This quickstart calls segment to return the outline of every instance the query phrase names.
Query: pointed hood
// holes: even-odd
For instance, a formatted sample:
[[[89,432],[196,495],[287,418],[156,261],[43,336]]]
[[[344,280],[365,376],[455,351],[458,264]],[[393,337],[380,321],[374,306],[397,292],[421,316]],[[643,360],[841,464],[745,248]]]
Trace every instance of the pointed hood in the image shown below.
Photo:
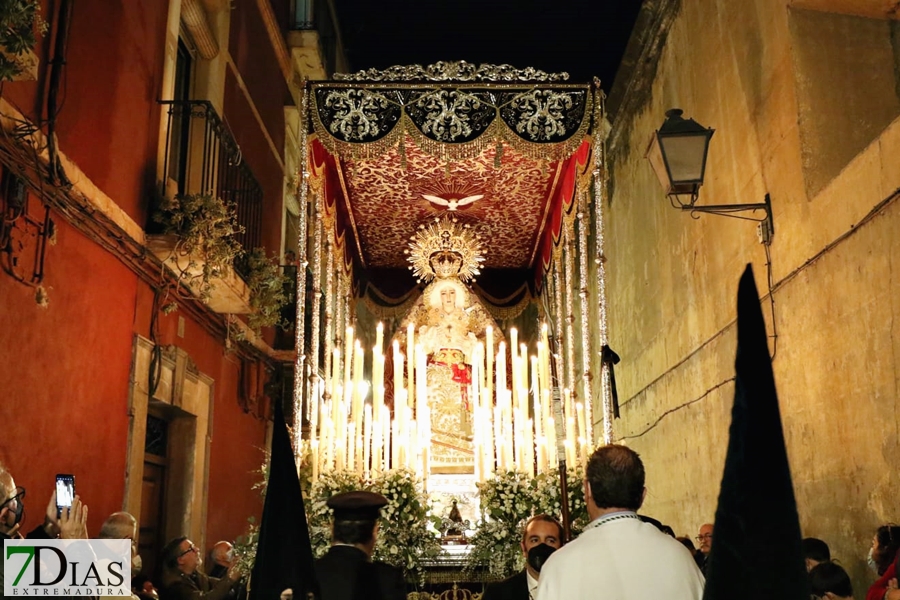
[[[284,589],[291,588],[295,599],[305,599],[307,592],[319,593],[315,577],[313,556],[299,478],[286,423],[280,401],[275,403],[275,410],[270,460],[270,471],[260,528],[256,560],[251,577],[249,600],[270,600],[278,598]]]
[[[799,521],[785,445],[765,326],[752,268],[749,264],[740,281],[737,306],[737,343],[735,393],[729,442],[716,514],[704,600],[809,600],[807,575],[802,553]]]

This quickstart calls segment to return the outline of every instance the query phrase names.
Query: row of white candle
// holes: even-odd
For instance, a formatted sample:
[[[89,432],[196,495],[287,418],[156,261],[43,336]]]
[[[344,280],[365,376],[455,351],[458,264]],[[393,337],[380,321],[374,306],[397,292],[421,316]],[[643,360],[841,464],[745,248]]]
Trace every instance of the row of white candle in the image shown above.
[[[383,325],[379,323],[371,356],[372,386],[363,379],[364,353],[360,342],[354,339],[352,327],[347,329],[345,340],[353,340],[343,358],[340,347],[333,350],[332,371],[318,386],[310,421],[311,439],[310,447],[313,478],[326,469],[353,470],[364,476],[377,475],[384,470],[404,468],[414,471],[427,481],[430,467],[431,423],[427,381],[427,357],[422,346],[415,343],[415,330],[411,324],[406,331],[406,354],[401,352],[399,339],[393,342],[393,414],[385,404]],[[500,341],[496,352],[484,350],[494,347],[494,329],[487,327],[486,343],[477,345],[471,358],[472,382],[467,392],[472,404],[474,471],[481,482],[497,470],[517,469],[532,475],[558,466],[560,445],[568,463],[585,462],[592,438],[582,403],[576,402],[567,388],[561,397],[562,437],[558,439],[551,394],[550,355],[546,324],[542,329],[536,356],[528,357],[526,344],[518,345],[517,330],[510,329],[509,375],[507,371],[507,350],[505,341]],[[371,387],[372,401],[367,404],[367,395]]]

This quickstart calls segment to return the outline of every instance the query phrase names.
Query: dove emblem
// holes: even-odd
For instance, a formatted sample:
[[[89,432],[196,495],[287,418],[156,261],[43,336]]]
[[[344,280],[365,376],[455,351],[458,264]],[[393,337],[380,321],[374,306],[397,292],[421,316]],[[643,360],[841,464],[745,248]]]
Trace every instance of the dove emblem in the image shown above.
[[[466,206],[475,202],[483,198],[484,194],[470,196],[459,199],[445,199],[438,196],[423,194],[422,197],[430,202],[439,206],[446,207],[448,211],[456,211],[458,208]]]

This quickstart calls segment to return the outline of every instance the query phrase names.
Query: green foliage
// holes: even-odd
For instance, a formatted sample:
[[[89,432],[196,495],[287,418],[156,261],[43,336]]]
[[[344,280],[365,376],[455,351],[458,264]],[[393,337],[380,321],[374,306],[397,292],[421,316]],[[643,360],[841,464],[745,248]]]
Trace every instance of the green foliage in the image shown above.
[[[195,194],[163,199],[153,218],[164,227],[165,233],[177,235],[178,241],[173,251],[176,258],[188,258],[188,264],[180,270],[179,281],[197,286],[201,299],[207,300],[214,286],[213,280],[223,276],[231,270],[235,259],[243,254],[243,249],[234,237],[243,230],[238,224],[234,206],[214,196],[207,194]]]
[[[331,526],[333,511],[325,505],[329,498],[340,493],[357,490],[367,489],[362,479],[357,473],[350,471],[329,471],[319,475],[318,480],[312,484],[306,502],[306,509],[310,535],[314,556],[321,557],[327,552],[331,541]]]
[[[242,575],[247,576],[251,573],[255,562],[259,535],[259,527],[252,516],[248,518],[248,527],[247,532],[234,540],[233,546],[236,559],[237,568]]]
[[[255,248],[246,258],[248,270],[247,283],[250,290],[250,301],[253,311],[248,317],[248,325],[258,333],[264,327],[286,327],[287,323],[282,319],[281,312],[283,308],[289,301],[286,291],[289,280],[278,264],[266,256],[265,248]]]
[[[38,0],[0,0],[0,48],[6,52],[0,54],[0,82],[14,80],[23,70],[20,60],[28,51],[32,50],[36,43],[36,32],[42,36],[46,33],[48,26],[41,16],[39,10],[40,6]]]
[[[388,504],[382,510],[382,517],[378,543],[375,550],[374,558],[403,569],[408,579],[421,581],[424,574],[422,561],[436,557],[441,551],[436,531],[429,530],[430,514],[422,485],[411,471],[403,470],[389,471],[370,482],[371,490],[381,494],[388,499]]]

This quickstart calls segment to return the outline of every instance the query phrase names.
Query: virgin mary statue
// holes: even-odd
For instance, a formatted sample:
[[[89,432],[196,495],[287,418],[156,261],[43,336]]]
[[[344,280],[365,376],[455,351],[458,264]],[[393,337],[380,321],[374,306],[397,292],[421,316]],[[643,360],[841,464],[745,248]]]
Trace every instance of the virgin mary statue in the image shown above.
[[[412,309],[399,330],[403,331],[408,323],[412,323],[417,331],[417,344],[423,348],[427,357],[426,375],[428,403],[431,420],[431,437],[430,460],[432,473],[472,473],[474,466],[472,435],[475,398],[472,397],[472,364],[473,354],[479,341],[484,342],[486,329],[492,325],[499,336],[499,331],[491,317],[474,294],[457,278],[437,278],[426,287],[418,305]]]
[[[476,400],[472,395],[472,367],[473,355],[479,341],[484,341],[487,328],[494,327],[494,343],[499,343],[502,336],[494,321],[475,294],[463,283],[478,274],[482,258],[479,237],[457,219],[445,216],[428,226],[423,225],[412,239],[407,253],[415,276],[430,283],[402,322],[399,331],[407,331],[411,325],[417,333],[416,344],[422,347],[427,358],[426,374],[427,398],[431,435],[428,453],[431,474],[474,474],[473,434],[473,416]],[[414,356],[412,348],[406,348],[406,356]],[[494,347],[484,351],[494,353]]]

